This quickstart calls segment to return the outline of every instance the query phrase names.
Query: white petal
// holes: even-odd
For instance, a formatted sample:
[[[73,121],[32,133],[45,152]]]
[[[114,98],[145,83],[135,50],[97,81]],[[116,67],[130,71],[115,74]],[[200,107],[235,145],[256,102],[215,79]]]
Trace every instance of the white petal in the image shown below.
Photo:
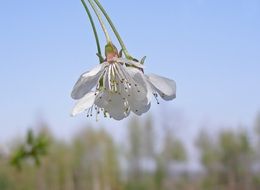
[[[147,77],[139,70],[136,70],[136,68],[129,68],[128,66],[128,70],[130,74],[134,79],[138,83],[142,85],[146,90],[146,98],[148,103],[150,103],[152,99],[153,95],[153,88],[150,83],[151,82],[147,81]]]
[[[71,96],[74,99],[79,99],[83,97],[86,93],[90,92],[93,87],[96,86],[99,80],[99,79],[103,72],[103,67],[104,69],[105,64],[100,64],[90,71],[83,73],[78,80],[74,86],[72,91]]]
[[[83,112],[87,109],[91,107],[94,103],[96,98],[95,92],[91,92],[89,93],[88,93],[82,98],[77,102],[72,111],[71,115],[74,116]]]
[[[124,101],[122,96],[118,94],[110,92],[104,92],[102,93],[101,93],[97,96],[95,104],[99,107],[102,108],[104,108],[104,111],[107,111],[112,118],[116,120],[121,120],[129,116],[129,109],[128,105],[125,104],[125,101]]]
[[[149,75],[147,75],[148,80],[154,88],[164,100],[171,100],[175,98],[176,98],[176,85],[175,81],[174,81],[170,79],[153,74]]]
[[[129,67],[125,67],[121,66],[122,71],[123,69],[128,73],[129,77],[130,83],[132,83],[131,88],[128,89],[128,94],[127,99],[129,103],[131,109],[135,114],[140,115],[141,115],[146,112],[150,109],[150,100],[148,97],[148,93],[147,84],[144,77],[143,73],[138,69]]]

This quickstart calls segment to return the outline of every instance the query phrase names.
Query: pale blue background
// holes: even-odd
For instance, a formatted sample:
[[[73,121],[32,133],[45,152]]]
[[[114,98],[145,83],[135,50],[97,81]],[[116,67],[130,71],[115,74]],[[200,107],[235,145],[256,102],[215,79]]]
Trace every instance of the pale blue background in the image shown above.
[[[260,108],[260,0],[173,0],[157,1],[139,0],[123,1],[101,0],[121,33],[131,53],[137,57],[147,56],[146,67],[146,72],[153,72],[176,80],[178,86],[177,99],[171,102],[159,105],[154,102],[151,112],[158,118],[167,111],[169,115],[173,114],[176,119],[182,118],[190,128],[184,133],[188,135],[195,131],[202,125],[212,123],[217,127],[221,125],[240,124],[250,125]],[[70,97],[71,89],[80,74],[93,67],[98,63],[94,38],[85,12],[79,0],[75,1],[63,0],[46,0],[42,1],[32,0],[1,1],[0,8],[0,85],[1,89],[0,106],[0,142],[23,132],[39,120],[45,120],[51,125],[54,132],[61,137],[66,137],[78,130],[78,125],[85,122],[95,125],[96,121],[87,119],[82,115],[75,118],[69,117],[69,113],[75,102]],[[120,136],[120,127],[126,122],[118,122],[108,121],[102,119],[101,123],[108,125],[112,131]]]

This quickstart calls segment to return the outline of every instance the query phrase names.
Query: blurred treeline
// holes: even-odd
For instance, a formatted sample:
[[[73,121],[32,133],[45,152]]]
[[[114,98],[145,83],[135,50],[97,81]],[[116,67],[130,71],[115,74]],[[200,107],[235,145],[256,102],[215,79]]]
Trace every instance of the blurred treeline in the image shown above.
[[[69,142],[56,139],[48,130],[46,126],[40,127],[38,134],[48,137],[49,144],[46,155],[41,157],[41,164],[37,166],[33,160],[28,159],[22,165],[20,169],[12,166],[9,158],[25,140],[23,139],[13,139],[13,145],[10,151],[1,151],[0,145],[0,190],[260,190],[260,116],[259,114],[254,126],[241,128],[228,128],[217,133],[213,133],[202,129],[193,143],[198,152],[194,153],[187,151],[186,142],[191,140],[188,134],[186,139],[181,139],[175,133],[175,127],[171,127],[171,122],[166,125],[159,126],[150,118],[145,121],[132,120],[127,126],[121,126],[126,128],[126,136],[118,143],[114,139],[109,128],[87,126]],[[201,169],[193,169],[187,166],[189,162],[194,162],[195,154],[199,154]]]

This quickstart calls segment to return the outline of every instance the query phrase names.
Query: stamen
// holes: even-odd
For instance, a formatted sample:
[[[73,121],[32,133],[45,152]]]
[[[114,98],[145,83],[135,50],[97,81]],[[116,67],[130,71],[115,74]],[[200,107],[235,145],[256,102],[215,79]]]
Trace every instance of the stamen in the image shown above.
[[[96,105],[97,110],[96,113],[96,121],[98,121],[98,116],[100,113],[100,107],[99,109]]]
[[[93,113],[93,105],[90,109],[90,116],[92,117],[93,116],[92,111]]]
[[[158,94],[157,93],[153,93],[154,96],[157,102],[157,104],[160,104],[158,98]]]
[[[92,116],[92,112],[93,106],[87,110],[87,117],[88,117]]]

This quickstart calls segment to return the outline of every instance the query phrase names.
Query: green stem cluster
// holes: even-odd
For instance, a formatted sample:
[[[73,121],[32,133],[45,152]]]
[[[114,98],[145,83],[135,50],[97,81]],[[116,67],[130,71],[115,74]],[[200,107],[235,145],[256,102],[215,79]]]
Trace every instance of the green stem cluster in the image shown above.
[[[98,17],[99,22],[106,37],[107,43],[107,44],[111,43],[112,45],[111,39],[106,28],[101,15],[98,9],[96,8],[98,7],[102,13],[105,17],[107,21],[112,29],[116,37],[119,42],[123,52],[128,59],[132,59],[132,58],[128,52],[126,47],[120,35],[112,21],[107,13],[103,7],[98,0],[88,0],[97,17]],[[99,56],[100,62],[103,61],[101,57],[101,53],[99,40],[94,22],[90,12],[84,0],[81,0],[82,3],[87,13],[91,23],[95,37]],[[96,6],[97,4],[97,7]]]
[[[111,41],[111,39],[109,35],[105,25],[102,19],[102,17],[99,11],[96,6],[92,0],[88,0],[88,1],[90,4],[96,15],[97,16],[103,31],[106,37],[107,43],[110,43]]]
[[[112,21],[107,13],[103,7],[98,0],[94,0],[97,5],[106,18],[112,29],[119,42],[121,46],[122,50],[127,58],[131,58],[130,54],[129,54],[125,45],[120,35]]]

